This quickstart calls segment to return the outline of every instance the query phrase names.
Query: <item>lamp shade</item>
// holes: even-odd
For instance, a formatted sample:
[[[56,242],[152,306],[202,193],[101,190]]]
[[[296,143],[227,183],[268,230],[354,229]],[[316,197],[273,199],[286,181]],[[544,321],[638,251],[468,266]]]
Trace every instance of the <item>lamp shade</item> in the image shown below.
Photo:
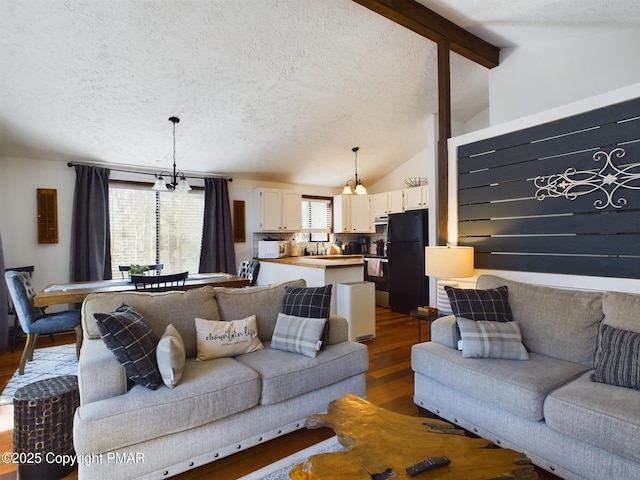
[[[355,193],[359,195],[366,195],[367,193],[367,191],[363,184],[359,181],[355,189]]]
[[[165,182],[164,181],[162,176],[158,176],[152,188],[152,190],[157,191],[168,191],[168,189]]]
[[[192,190],[188,182],[184,176],[182,176],[178,182],[175,188],[175,191],[178,192],[182,193],[186,193]]]
[[[425,249],[425,275],[437,278],[461,278],[473,276],[474,270],[474,248],[461,246],[427,246]]]

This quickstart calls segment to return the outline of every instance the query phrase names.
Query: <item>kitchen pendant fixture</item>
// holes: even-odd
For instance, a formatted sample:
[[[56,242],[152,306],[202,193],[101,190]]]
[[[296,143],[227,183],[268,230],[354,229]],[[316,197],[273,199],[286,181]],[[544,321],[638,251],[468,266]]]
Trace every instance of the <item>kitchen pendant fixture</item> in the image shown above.
[[[176,145],[175,134],[175,128],[177,123],[181,120],[177,117],[171,116],[168,120],[173,123],[173,173],[164,171],[157,175],[156,176],[156,180],[152,188],[155,191],[167,191],[172,190],[172,191],[185,193],[191,190],[191,188],[183,172],[176,172],[175,145]],[[167,175],[171,178],[169,183],[165,183],[162,175]]]
[[[359,151],[359,147],[353,147],[352,150],[355,155],[355,180],[348,180],[341,194],[353,194],[355,189],[355,194],[362,195],[366,195],[367,193],[366,189],[362,183],[358,178],[357,169],[357,152]],[[349,183],[353,183],[353,190]]]

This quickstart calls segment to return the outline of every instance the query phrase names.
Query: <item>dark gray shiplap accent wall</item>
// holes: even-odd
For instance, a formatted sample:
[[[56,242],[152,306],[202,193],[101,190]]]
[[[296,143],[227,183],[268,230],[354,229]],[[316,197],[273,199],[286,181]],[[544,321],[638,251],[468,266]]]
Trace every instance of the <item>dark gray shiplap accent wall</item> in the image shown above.
[[[631,278],[640,278],[640,97],[632,100],[465,145],[458,147],[458,244],[476,247],[475,268]]]

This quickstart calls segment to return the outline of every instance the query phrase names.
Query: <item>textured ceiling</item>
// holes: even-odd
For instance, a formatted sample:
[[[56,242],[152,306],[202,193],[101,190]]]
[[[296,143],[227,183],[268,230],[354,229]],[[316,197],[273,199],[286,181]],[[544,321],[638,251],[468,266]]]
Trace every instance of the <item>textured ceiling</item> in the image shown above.
[[[349,0],[0,0],[0,155],[59,160],[75,160],[160,169],[171,167],[172,137],[169,116],[176,115],[182,120],[176,127],[178,169],[188,172],[225,174],[235,177],[336,187],[353,176],[353,146],[359,145],[358,174],[369,185],[426,148],[425,119],[437,109],[435,44]],[[554,40],[554,35],[578,35],[616,26],[639,26],[638,1],[570,0],[422,0],[418,1],[499,47]],[[464,122],[488,106],[487,70],[452,54],[452,107],[454,120]]]

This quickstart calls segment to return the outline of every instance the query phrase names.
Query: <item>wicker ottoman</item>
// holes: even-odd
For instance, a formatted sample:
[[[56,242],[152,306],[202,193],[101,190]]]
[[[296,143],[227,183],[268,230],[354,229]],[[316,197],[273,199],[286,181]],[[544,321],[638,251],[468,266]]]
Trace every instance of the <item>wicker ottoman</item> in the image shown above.
[[[35,382],[20,388],[14,393],[14,425],[13,446],[15,454],[20,461],[17,468],[19,479],[59,479],[69,474],[77,467],[72,435],[74,413],[79,404],[79,394],[76,376],[58,376]]]

